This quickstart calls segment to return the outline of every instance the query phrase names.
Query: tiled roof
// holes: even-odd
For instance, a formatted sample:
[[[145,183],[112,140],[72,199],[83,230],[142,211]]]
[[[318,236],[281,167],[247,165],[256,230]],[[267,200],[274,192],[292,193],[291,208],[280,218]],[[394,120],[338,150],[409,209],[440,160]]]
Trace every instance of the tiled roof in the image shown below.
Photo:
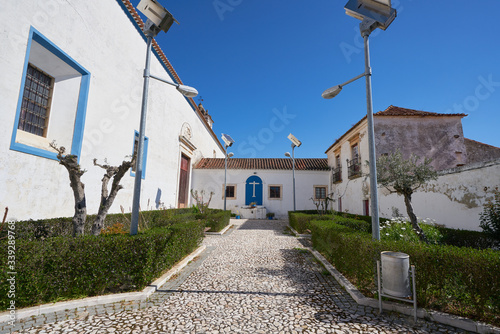
[[[459,116],[464,117],[468,115],[462,113],[458,114],[458,113],[453,114],[441,113],[430,112],[403,108],[391,105],[386,110],[375,113],[374,116],[417,116],[424,117],[431,116],[429,117],[444,116]]]
[[[292,162],[290,158],[230,158],[228,161],[228,169],[241,169],[264,170],[292,170]],[[313,171],[329,170],[327,159],[321,158],[295,158],[295,170],[306,170]],[[224,169],[225,167],[224,158],[204,158],[196,164],[195,169]]]

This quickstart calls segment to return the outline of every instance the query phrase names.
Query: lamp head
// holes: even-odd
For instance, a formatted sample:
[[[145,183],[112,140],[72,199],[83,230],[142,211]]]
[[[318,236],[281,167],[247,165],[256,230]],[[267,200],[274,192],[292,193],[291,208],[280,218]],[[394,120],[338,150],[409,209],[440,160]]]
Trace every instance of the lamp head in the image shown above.
[[[395,9],[391,7],[391,0],[350,0],[345,6],[346,14],[362,21],[365,19],[370,19],[376,21],[377,25],[375,26],[385,31],[395,18],[397,13]]]
[[[194,97],[198,95],[198,91],[194,88],[189,86],[182,85],[178,85],[176,88],[180,93],[189,98],[190,98]]]
[[[231,152],[227,154],[228,158],[230,158],[234,156],[234,154],[235,153]]]
[[[141,0],[137,7],[137,9],[143,13],[154,25],[166,33],[174,22],[179,23],[168,10],[165,9],[158,1],[154,0]]]
[[[341,91],[342,90],[342,86],[341,85],[337,85],[326,90],[322,93],[322,97],[326,99],[331,99],[338,95]]]
[[[296,147],[300,147],[302,143],[294,136],[290,133],[287,138],[291,141],[295,148]]]
[[[232,139],[230,135],[222,133],[222,136],[221,136],[225,144],[226,148],[229,147],[231,147],[235,141]]]
[[[287,152],[286,151],[285,156],[290,158],[291,156],[289,152]]]

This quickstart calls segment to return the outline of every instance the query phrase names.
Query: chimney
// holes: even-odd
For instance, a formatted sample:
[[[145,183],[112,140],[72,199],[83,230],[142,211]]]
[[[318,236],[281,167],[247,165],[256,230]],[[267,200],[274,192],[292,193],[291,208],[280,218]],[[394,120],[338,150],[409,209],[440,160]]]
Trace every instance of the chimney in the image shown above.
[[[208,112],[208,110],[207,110],[203,107],[202,103],[199,103],[198,107],[204,118],[207,122],[211,129],[213,126],[213,124],[214,122]]]

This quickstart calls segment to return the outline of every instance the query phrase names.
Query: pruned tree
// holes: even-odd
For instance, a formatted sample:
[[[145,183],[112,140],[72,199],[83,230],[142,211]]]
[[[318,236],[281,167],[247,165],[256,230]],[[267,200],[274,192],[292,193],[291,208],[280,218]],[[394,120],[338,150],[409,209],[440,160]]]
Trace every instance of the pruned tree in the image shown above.
[[[206,213],[214,193],[213,191],[209,193],[209,197],[207,202],[205,202],[205,191],[203,190],[202,189],[199,193],[198,190],[191,189],[190,193],[195,201],[196,201],[196,205],[198,209],[198,211],[202,214]]]
[[[72,220],[73,226],[73,236],[83,235],[87,214],[85,190],[85,186],[81,180],[81,176],[87,171],[81,169],[76,155],[64,155],[65,151],[64,147],[60,147],[53,141],[49,146],[58,152],[57,156],[59,163],[67,169],[70,180],[70,185],[73,191],[75,202],[75,213]],[[101,193],[101,199],[97,215],[92,226],[92,234],[99,235],[104,225],[104,221],[108,211],[117,195],[118,191],[124,187],[119,184],[125,174],[134,164],[136,160],[136,153],[130,161],[123,161],[121,165],[117,167],[106,164],[102,165],[98,164],[96,159],[94,159],[94,165],[102,168],[106,171],[102,180]],[[108,187],[110,179],[112,179],[111,191],[108,191]]]
[[[332,203],[336,201],[333,198],[333,193],[331,193],[324,199],[316,199],[312,197],[310,199],[316,207],[318,214],[322,216],[329,213],[329,203],[332,202]]]
[[[117,167],[106,164],[102,165],[98,164],[96,159],[93,160],[95,166],[101,167],[106,171],[102,180],[100,206],[97,215],[92,226],[92,235],[99,235],[104,225],[104,221],[108,211],[117,195],[119,190],[124,189],[120,184],[120,182],[125,173],[135,164],[136,158],[135,154],[130,161],[123,161],[121,165]],[[111,190],[108,192],[108,185],[111,178],[112,180]]]
[[[420,158],[412,153],[408,159],[404,159],[401,152],[399,150],[387,156],[382,156],[377,159],[377,182],[386,188],[389,192],[398,194],[403,196],[407,212],[414,230],[422,241],[429,242],[419,224],[411,203],[412,194],[421,186],[431,180],[437,179],[437,173],[431,165],[432,159],[424,158],[422,162]]]
[[[73,191],[75,203],[74,207],[75,211],[72,221],[73,227],[73,236],[83,235],[87,212],[85,192],[85,185],[81,181],[81,177],[87,170],[82,170],[78,162],[77,156],[68,154],[64,155],[65,151],[65,147],[58,147],[54,140],[49,146],[58,152],[57,156],[59,163],[67,169],[70,180],[70,185]]]

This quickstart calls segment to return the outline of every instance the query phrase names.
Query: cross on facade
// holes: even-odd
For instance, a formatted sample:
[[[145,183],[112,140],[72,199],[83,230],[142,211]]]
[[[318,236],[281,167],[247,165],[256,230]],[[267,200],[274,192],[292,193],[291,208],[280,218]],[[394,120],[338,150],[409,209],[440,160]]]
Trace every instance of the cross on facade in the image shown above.
[[[248,184],[253,185],[253,196],[251,197],[256,197],[255,191],[256,187],[256,185],[259,185],[260,183],[254,181]]]

